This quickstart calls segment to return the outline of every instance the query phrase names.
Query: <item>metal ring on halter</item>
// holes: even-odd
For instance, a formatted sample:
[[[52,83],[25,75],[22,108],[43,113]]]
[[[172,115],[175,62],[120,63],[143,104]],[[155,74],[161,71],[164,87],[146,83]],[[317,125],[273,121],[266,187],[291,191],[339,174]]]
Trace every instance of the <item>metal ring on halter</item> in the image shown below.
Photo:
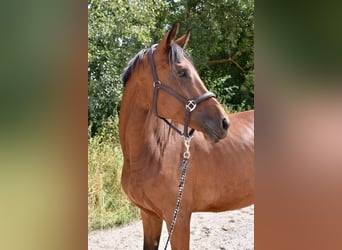
[[[197,105],[195,101],[193,100],[188,100],[185,106],[186,110],[189,110],[187,111],[191,112],[195,109]]]
[[[154,81],[153,83],[153,87],[156,87],[156,85],[160,85],[161,83],[159,80],[158,81]]]

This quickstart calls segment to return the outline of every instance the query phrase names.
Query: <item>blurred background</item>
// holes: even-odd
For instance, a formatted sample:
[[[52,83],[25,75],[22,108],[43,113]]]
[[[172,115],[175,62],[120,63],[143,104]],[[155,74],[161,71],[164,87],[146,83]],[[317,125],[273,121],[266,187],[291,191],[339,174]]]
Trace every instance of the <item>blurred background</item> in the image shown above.
[[[0,211],[0,249],[87,249],[87,223],[87,7],[84,1],[49,1],[34,0],[3,2],[0,10],[1,28],[0,51],[0,193],[1,200]]]
[[[193,1],[137,2],[113,1],[6,1],[1,6],[0,73],[0,186],[1,202],[0,249],[87,249],[88,217],[88,141],[102,130],[103,124],[111,123],[115,117],[108,118],[117,111],[121,88],[120,77],[123,68],[131,57],[141,49],[157,42],[174,20],[181,20],[181,34],[187,29],[193,30],[188,48],[196,66],[208,88],[217,93],[234,110],[255,107],[256,162],[255,249],[341,249],[342,198],[341,119],[341,60],[342,50],[340,1],[257,1],[255,8],[255,39],[251,41],[253,23],[247,19],[254,16],[253,3],[246,1]],[[96,52],[97,46],[104,48],[104,57]],[[102,113],[101,100],[105,100],[107,111]],[[96,24],[95,19],[103,19],[105,24]],[[255,60],[255,83],[252,77]],[[104,46],[108,35],[111,42]],[[96,14],[97,7],[104,9]],[[107,82],[108,90],[101,85]],[[118,53],[126,47],[126,53]],[[112,82],[105,77],[115,78]]]

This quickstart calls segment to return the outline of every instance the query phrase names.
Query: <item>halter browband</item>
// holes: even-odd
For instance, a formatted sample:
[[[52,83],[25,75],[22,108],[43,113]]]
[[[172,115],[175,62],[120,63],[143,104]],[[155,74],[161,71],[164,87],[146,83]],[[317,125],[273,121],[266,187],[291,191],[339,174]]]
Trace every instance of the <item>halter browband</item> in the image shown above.
[[[195,99],[187,99],[183,97],[173,90],[160,82],[158,78],[154,62],[153,55],[155,49],[158,45],[153,45],[148,53],[150,63],[152,71],[154,91],[153,96],[153,112],[157,117],[161,119],[165,122],[173,129],[179,134],[187,138],[192,137],[195,130],[192,128],[190,132],[188,132],[188,128],[190,117],[191,112],[195,110],[196,106],[202,102],[210,98],[216,96],[211,92],[207,92],[200,96]],[[181,131],[174,125],[166,119],[158,115],[157,110],[157,100],[159,88],[165,91],[176,98],[185,105],[186,114],[185,115],[184,128],[184,132]]]

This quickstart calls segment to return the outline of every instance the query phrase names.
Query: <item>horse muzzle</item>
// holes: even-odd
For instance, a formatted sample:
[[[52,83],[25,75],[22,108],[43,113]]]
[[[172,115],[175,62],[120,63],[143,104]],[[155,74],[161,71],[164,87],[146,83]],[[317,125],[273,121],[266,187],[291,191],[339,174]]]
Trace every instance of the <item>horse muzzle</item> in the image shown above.
[[[224,118],[217,122],[211,119],[204,119],[203,124],[201,129],[205,137],[208,141],[216,143],[223,139],[227,136],[229,125],[230,127],[229,119],[225,117]]]

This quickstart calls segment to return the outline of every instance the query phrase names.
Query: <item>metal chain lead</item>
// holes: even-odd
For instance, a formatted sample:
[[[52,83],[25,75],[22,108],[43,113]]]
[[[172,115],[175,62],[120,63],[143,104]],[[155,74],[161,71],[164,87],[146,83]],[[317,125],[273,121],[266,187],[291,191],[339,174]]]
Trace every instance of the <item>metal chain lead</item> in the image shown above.
[[[184,186],[185,185],[186,173],[188,161],[190,157],[190,144],[192,137],[184,137],[184,143],[186,150],[183,155],[183,159],[180,165],[180,167],[182,170],[181,178],[180,179],[178,196],[176,206],[174,212],[173,219],[170,228],[168,237],[165,246],[164,250],[166,250],[169,242],[173,233],[177,218],[183,194]]]

